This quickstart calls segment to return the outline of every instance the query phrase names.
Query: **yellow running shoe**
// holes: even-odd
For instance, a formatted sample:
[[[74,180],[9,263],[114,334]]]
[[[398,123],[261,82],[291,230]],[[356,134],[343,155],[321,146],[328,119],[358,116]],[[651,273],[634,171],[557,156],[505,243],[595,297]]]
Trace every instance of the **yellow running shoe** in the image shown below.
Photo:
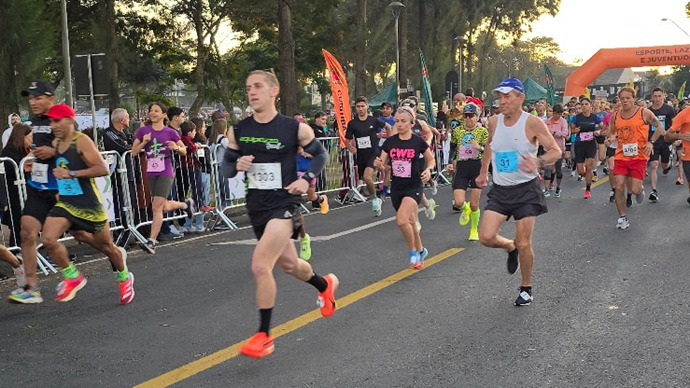
[[[472,241],[478,241],[479,239],[478,235],[478,231],[476,229],[472,229],[470,232],[469,239],[467,240]]]

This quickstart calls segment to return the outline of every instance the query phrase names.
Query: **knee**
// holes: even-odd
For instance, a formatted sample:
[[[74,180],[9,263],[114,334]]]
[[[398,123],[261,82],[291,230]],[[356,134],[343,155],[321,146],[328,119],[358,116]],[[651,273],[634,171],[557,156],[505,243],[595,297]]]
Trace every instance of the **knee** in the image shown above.
[[[480,230],[479,233],[479,242],[483,245],[487,247],[493,247],[493,241],[495,237],[495,234],[491,234]]]
[[[268,265],[264,263],[258,262],[254,259],[251,266],[252,273],[255,278],[259,278],[267,276],[271,273],[271,269]]]
[[[398,227],[403,227],[406,225],[408,225],[414,222],[414,221],[411,220],[411,217],[402,214],[398,214],[396,217],[396,223]]]
[[[522,240],[516,240],[516,246],[518,250],[518,251],[522,252],[529,251],[532,249],[532,244],[530,240],[528,239],[524,239]]]
[[[59,245],[57,236],[53,236],[49,234],[44,233],[41,237],[41,242],[45,248],[46,250],[51,251],[57,247]]]

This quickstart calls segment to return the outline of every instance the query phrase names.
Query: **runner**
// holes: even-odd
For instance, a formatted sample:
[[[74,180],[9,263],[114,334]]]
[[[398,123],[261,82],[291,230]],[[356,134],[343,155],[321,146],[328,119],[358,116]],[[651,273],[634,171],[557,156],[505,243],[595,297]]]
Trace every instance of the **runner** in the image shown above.
[[[157,238],[163,222],[163,213],[175,210],[182,209],[186,212],[188,218],[193,218],[195,212],[193,199],[188,198],[183,202],[168,200],[175,176],[175,171],[172,164],[173,153],[177,152],[184,157],[187,151],[177,131],[166,126],[164,122],[167,110],[162,103],[154,102],[147,107],[151,124],[140,128],[136,133],[136,138],[132,147],[132,155],[138,155],[142,149],[145,149],[147,162],[146,177],[151,192],[153,220],[151,226],[149,239],[139,246],[146,252],[154,254],[158,242]]]
[[[628,229],[629,221],[626,215],[626,205],[623,193],[627,177],[630,177],[629,194],[635,194],[638,205],[643,201],[645,194],[643,184],[648,159],[653,149],[653,144],[661,135],[663,131],[655,131],[651,138],[649,138],[649,124],[659,128],[663,128],[659,121],[650,110],[635,106],[635,90],[625,86],[618,93],[622,108],[613,117],[611,121],[611,131],[609,138],[612,142],[617,135],[618,143],[615,156],[613,173],[616,184],[615,200],[619,216],[617,223],[617,229]]]
[[[673,121],[671,126],[665,136],[665,140],[670,143],[681,141],[680,150],[686,149],[690,149],[690,109],[686,108],[679,112]],[[690,154],[684,154],[680,152],[681,161],[679,166],[685,174],[688,189],[690,192]],[[690,196],[688,196],[687,201],[690,205]]]
[[[507,267],[509,273],[514,274],[520,266],[522,276],[519,294],[514,303],[517,307],[530,305],[533,299],[531,278],[534,254],[532,248],[532,235],[537,216],[547,212],[545,200],[541,192],[538,176],[538,168],[553,163],[561,157],[561,151],[542,120],[521,110],[525,99],[524,88],[519,79],[509,78],[502,81],[494,91],[499,99],[501,114],[490,119],[489,126],[489,141],[484,152],[481,171],[475,183],[481,188],[488,184],[488,171],[490,163],[494,165],[493,179],[494,183],[490,190],[479,234],[480,242],[487,247],[502,248],[508,252]],[[511,216],[515,218],[516,228],[515,240],[509,240],[499,234],[500,228]],[[545,154],[539,158],[535,157],[539,143],[545,148]]]
[[[459,225],[464,226],[471,222],[469,238],[470,241],[479,241],[478,229],[480,214],[479,203],[481,192],[475,181],[481,168],[481,161],[488,138],[488,131],[483,127],[478,125],[478,108],[473,104],[467,104],[464,108],[464,126],[459,127],[458,135],[460,139],[453,163],[447,165],[446,170],[455,172],[453,184],[454,205],[461,210]],[[468,188],[470,189],[470,202],[465,201],[465,195]]]
[[[28,98],[33,115],[30,120],[32,124],[33,140],[31,147],[31,153],[36,159],[25,167],[30,174],[27,178],[26,194],[21,221],[20,243],[24,265],[26,284],[21,288],[14,290],[8,298],[11,302],[22,303],[39,303],[43,301],[37,281],[36,271],[37,267],[37,251],[38,235],[49,212],[56,203],[57,189],[57,183],[50,166],[54,164],[55,151],[51,144],[54,138],[50,125],[50,121],[46,114],[54,104],[54,89],[49,83],[42,81],[34,81],[27,90],[22,91],[21,95]]]
[[[606,150],[606,170],[607,174],[613,174],[614,162],[615,151],[617,147],[617,140],[610,141],[609,137],[610,133],[610,123],[611,119],[621,107],[620,101],[618,97],[614,97],[612,109],[602,120],[602,129],[601,133],[608,138],[605,140]],[[612,176],[609,180],[610,189],[609,202],[615,202],[615,180]]]
[[[545,124],[556,141],[562,153],[565,151],[565,140],[569,135],[568,123],[561,116],[564,110],[561,104],[556,104],[553,108],[553,113],[551,117],[544,120]],[[554,193],[554,197],[561,197],[561,184],[563,176],[562,169],[563,159],[559,158],[554,164],[545,166],[544,180],[545,184],[545,189],[544,196],[549,196],[549,190],[551,190],[553,186],[554,173],[556,178],[556,187]]]
[[[597,151],[597,143],[594,136],[599,133],[599,126],[601,119],[592,113],[591,101],[586,97],[581,99],[582,113],[577,114],[574,118],[571,124],[571,132],[576,135],[575,143],[576,147],[575,159],[579,175],[584,176],[586,184],[584,198],[591,199],[591,194],[590,190],[593,179],[593,171],[596,166],[595,158]]]
[[[69,261],[67,248],[59,240],[66,231],[82,231],[93,235],[89,244],[106,255],[116,270],[120,291],[120,303],[125,304],[130,303],[135,295],[133,287],[134,278],[125,265],[126,251],[116,246],[112,241],[109,229],[109,222],[98,191],[95,186],[94,178],[110,174],[107,166],[92,140],[81,132],[76,132],[74,126],[74,112],[68,105],[56,104],[46,114],[50,119],[52,129],[56,138],[53,143],[56,152],[53,173],[58,182],[59,199],[46,218],[42,233],[42,242],[48,254],[61,269],[64,279],[58,286],[55,300],[61,302],[69,301],[86,285],[87,279],[78,271],[73,263]]]
[[[380,216],[382,211],[381,206],[382,200],[377,197],[373,177],[373,162],[378,153],[378,138],[377,134],[379,127],[390,132],[390,126],[368,115],[368,105],[366,97],[360,96],[355,101],[356,116],[348,122],[345,138],[349,140],[345,144],[348,150],[352,153],[356,155],[356,160],[359,178],[365,182],[368,193],[368,198],[372,204],[372,209],[376,217]]]
[[[671,126],[672,121],[675,116],[675,110],[664,102],[665,98],[663,90],[659,88],[655,88],[652,93],[652,104],[649,109],[657,118],[661,122],[663,131],[661,136],[654,144],[653,152],[650,157],[649,170],[650,185],[652,190],[648,199],[654,203],[659,202],[658,189],[658,176],[657,172],[660,159],[664,175],[668,174],[671,168],[671,163],[670,159],[671,151],[671,145],[664,140],[663,135]],[[657,128],[653,126],[650,128],[649,139],[653,135]]]
[[[395,123],[395,120],[392,114],[393,110],[393,106],[388,102],[383,102],[381,105],[381,110],[382,114],[380,120],[388,124],[392,129]],[[384,174],[383,184],[381,196],[384,199],[389,196],[390,190],[391,170],[389,166],[386,166]],[[388,136],[388,131],[381,130],[379,133],[380,138],[379,141],[379,149],[386,140]]]
[[[396,214],[396,221],[407,244],[409,252],[409,267],[418,270],[423,267],[425,259],[428,255],[428,250],[423,246],[418,229],[415,225],[417,221],[418,205],[421,200],[423,191],[423,182],[431,180],[431,172],[435,166],[435,159],[429,148],[428,144],[421,138],[412,134],[412,129],[415,119],[415,112],[410,107],[401,107],[395,114],[395,128],[397,133],[389,138],[384,144],[380,156],[375,159],[375,165],[381,172],[390,161],[392,169],[391,198]]]
[[[315,178],[309,181],[309,187],[307,191],[307,199],[311,201],[313,209],[319,208],[321,214],[328,214],[329,208],[328,199],[326,195],[317,195],[315,189],[317,178]],[[300,239],[298,243],[300,248],[299,253],[300,258],[308,261],[311,257],[311,253],[310,236],[306,232],[304,219],[300,212],[300,217],[302,217],[300,231],[299,235]],[[304,152],[303,147],[298,147],[298,152],[296,158],[297,174],[300,179],[310,169],[312,156]]]
[[[334,274],[322,276],[315,274],[308,262],[299,259],[291,238],[296,238],[300,227],[300,217],[299,206],[300,196],[308,190],[309,184],[323,169],[328,159],[325,149],[314,137],[313,130],[306,124],[302,124],[291,118],[279,114],[275,105],[279,90],[279,83],[274,74],[266,71],[252,71],[245,82],[248,98],[254,114],[238,123],[228,134],[229,147],[224,154],[224,169],[229,177],[235,176],[239,170],[246,172],[247,182],[246,206],[258,242],[253,254],[251,267],[257,287],[256,297],[260,318],[260,325],[256,334],[238,350],[241,354],[255,358],[265,357],[274,351],[274,342],[269,333],[271,317],[277,291],[273,271],[276,262],[284,272],[312,285],[319,291],[318,300],[322,316],[329,317],[336,311],[335,293],[340,282]],[[310,169],[298,179],[295,158],[298,146],[302,146],[306,152],[313,156]]]

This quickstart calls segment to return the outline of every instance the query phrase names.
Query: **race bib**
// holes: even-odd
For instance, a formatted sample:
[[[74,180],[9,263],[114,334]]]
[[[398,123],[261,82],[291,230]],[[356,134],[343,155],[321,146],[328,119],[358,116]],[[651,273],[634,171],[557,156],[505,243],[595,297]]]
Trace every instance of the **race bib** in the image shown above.
[[[254,163],[247,172],[248,184],[248,189],[269,190],[281,189],[282,187],[281,163]]]
[[[638,143],[630,143],[628,144],[623,144],[622,149],[624,156],[632,157],[638,155]]]
[[[460,145],[458,149],[458,155],[459,159],[469,159],[478,157],[479,152],[476,148],[469,146],[464,145]]]
[[[497,164],[496,168],[498,172],[507,173],[512,173],[518,171],[518,155],[517,151],[510,151],[506,152],[496,152],[495,155],[496,164]]]
[[[369,137],[360,137],[362,138],[357,138],[358,149],[367,149],[372,147],[371,142],[371,138]]]
[[[580,135],[580,140],[583,141],[590,141],[594,139],[594,137],[593,132],[581,132]]]
[[[411,178],[411,161],[397,160],[392,160],[392,172],[394,176],[402,178]]]
[[[59,194],[65,196],[71,196],[82,195],[83,193],[82,189],[77,178],[70,179],[57,179]]]
[[[165,170],[165,166],[164,157],[152,157],[148,159],[147,160],[147,172],[161,172]]]
[[[34,162],[33,165],[31,178],[34,182],[39,183],[48,183],[48,164],[42,163]]]

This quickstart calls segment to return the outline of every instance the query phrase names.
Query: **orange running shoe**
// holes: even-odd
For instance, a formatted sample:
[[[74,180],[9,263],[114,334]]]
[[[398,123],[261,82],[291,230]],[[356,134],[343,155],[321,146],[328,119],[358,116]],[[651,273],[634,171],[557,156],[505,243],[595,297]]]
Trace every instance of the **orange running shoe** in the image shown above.
[[[327,284],[327,289],[323,292],[318,294],[317,303],[320,307],[320,310],[323,317],[330,317],[334,313],[336,309],[335,292],[339,285],[339,280],[333,273],[323,276]]]
[[[325,195],[321,195],[322,202],[319,204],[320,208],[320,213],[323,214],[327,214],[329,210],[329,208],[328,197]]]
[[[250,340],[239,348],[239,353],[249,357],[256,358],[261,358],[269,355],[274,352],[274,341],[273,337],[269,336],[263,332],[257,332]]]
[[[61,302],[66,302],[74,298],[77,292],[83,288],[87,283],[87,279],[80,272],[79,275],[76,279],[64,279],[58,284],[57,289],[57,294],[54,300]]]
[[[133,287],[134,282],[134,278],[133,274],[129,271],[129,276],[127,280],[119,282],[120,292],[120,300],[121,304],[126,304],[130,303],[133,299],[135,294]]]

